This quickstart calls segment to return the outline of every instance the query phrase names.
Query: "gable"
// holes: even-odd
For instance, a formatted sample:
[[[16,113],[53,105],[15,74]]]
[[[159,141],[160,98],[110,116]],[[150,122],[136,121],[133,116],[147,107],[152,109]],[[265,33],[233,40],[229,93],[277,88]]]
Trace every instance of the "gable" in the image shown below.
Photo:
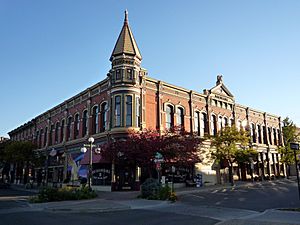
[[[214,94],[221,95],[225,97],[228,97],[233,98],[234,96],[232,94],[223,83],[221,84],[220,84],[211,89],[210,92]]]

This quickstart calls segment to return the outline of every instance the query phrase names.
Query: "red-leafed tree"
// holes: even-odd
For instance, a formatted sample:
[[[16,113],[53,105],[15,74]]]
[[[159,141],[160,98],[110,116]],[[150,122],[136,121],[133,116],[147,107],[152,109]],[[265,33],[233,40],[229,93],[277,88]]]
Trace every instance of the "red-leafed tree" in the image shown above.
[[[156,131],[147,129],[142,131],[129,133],[128,137],[120,139],[112,140],[103,147],[102,155],[105,158],[116,163],[123,161],[129,164],[141,166],[148,169],[149,173],[155,165],[154,163],[155,155],[158,151],[162,155],[165,163],[174,163],[183,165],[187,165],[191,163],[200,162],[199,146],[200,146],[202,140],[198,137],[189,133],[181,131],[169,131],[161,135]]]

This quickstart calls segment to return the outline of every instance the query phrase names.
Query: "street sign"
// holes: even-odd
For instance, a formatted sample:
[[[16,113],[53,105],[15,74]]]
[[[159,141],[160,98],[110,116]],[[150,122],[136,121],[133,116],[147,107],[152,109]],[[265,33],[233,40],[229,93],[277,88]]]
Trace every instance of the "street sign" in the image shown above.
[[[299,150],[299,144],[297,143],[290,143],[290,148],[293,150]]]
[[[155,158],[158,159],[162,159],[163,157],[161,153],[157,152],[156,151]]]
[[[155,164],[156,163],[160,163],[164,162],[164,159],[160,158],[162,159],[154,159]]]

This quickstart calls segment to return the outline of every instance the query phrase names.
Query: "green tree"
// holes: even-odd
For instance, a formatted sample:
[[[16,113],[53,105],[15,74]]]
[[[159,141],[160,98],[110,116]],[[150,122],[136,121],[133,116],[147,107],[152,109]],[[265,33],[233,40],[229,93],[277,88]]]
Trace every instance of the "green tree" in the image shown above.
[[[239,130],[234,126],[226,126],[222,131],[218,132],[216,136],[212,136],[211,147],[211,154],[213,158],[219,162],[227,162],[229,169],[229,178],[232,185],[234,185],[233,174],[233,163],[243,163],[250,162],[251,158],[255,158],[257,154],[249,145],[250,138],[249,137],[249,133],[243,129]]]
[[[288,179],[289,178],[290,172],[290,165],[294,163],[295,162],[294,157],[294,153],[292,149],[291,151],[290,144],[290,143],[299,141],[299,133],[297,132],[297,128],[293,121],[287,117],[282,121],[283,125],[282,130],[283,136],[284,146],[279,148],[279,152],[282,154],[281,161],[282,162],[286,164],[288,168],[287,175]]]

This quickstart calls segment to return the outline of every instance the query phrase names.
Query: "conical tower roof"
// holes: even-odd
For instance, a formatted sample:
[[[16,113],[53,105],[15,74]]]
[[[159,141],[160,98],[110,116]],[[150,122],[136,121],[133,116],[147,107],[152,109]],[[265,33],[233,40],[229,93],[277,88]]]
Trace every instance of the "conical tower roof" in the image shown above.
[[[117,41],[116,43],[110,59],[112,62],[113,57],[125,54],[126,55],[136,56],[138,59],[142,60],[142,57],[139,50],[135,40],[128,23],[128,13],[126,9],[125,14],[124,24],[123,26]]]

